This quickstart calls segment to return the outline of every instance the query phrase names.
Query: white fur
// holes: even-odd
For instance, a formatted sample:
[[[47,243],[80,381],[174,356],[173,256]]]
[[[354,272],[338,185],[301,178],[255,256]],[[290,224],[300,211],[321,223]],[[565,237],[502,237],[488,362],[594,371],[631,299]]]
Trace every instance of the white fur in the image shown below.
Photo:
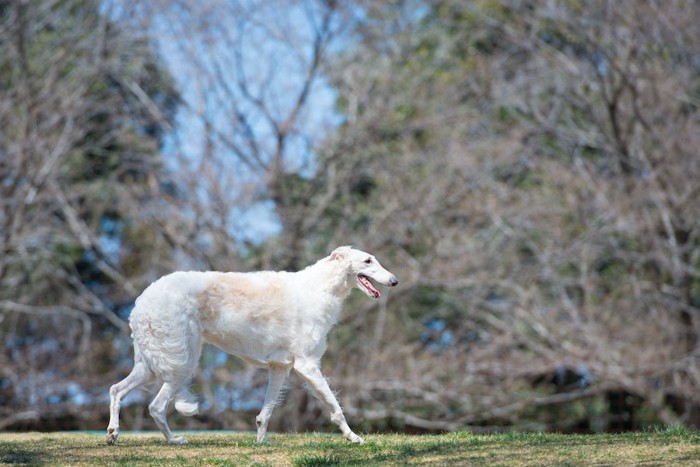
[[[398,283],[394,275],[382,267],[372,255],[349,247],[340,247],[327,257],[301,271],[293,273],[268,271],[249,273],[199,272],[177,272],[163,277],[152,284],[138,297],[130,318],[135,354],[135,365],[130,375],[110,388],[110,421],[107,433],[107,444],[115,444],[119,433],[119,413],[121,402],[129,391],[153,381],[161,382],[162,387],[149,407],[151,415],[169,443],[186,443],[183,437],[174,437],[167,424],[166,413],[169,403],[174,400],[176,410],[185,415],[193,415],[200,411],[195,397],[186,387],[197,367],[203,342],[212,344],[253,364],[269,368],[269,382],[263,407],[256,420],[258,426],[257,441],[267,442],[267,426],[284,381],[292,368],[304,379],[313,393],[324,403],[348,440],[361,443],[362,439],[351,431],[336,399],[319,369],[320,360],[326,349],[326,336],[338,319],[342,302],[354,286],[373,298],[378,298],[380,293],[365,276],[390,287]]]

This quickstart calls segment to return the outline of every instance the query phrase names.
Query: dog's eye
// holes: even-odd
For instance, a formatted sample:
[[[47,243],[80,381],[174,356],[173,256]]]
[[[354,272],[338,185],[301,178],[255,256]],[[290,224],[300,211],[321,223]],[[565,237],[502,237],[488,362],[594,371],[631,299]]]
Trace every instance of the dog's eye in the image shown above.
[[[364,262],[366,264],[370,264],[372,263],[372,259],[371,258],[367,258]]]

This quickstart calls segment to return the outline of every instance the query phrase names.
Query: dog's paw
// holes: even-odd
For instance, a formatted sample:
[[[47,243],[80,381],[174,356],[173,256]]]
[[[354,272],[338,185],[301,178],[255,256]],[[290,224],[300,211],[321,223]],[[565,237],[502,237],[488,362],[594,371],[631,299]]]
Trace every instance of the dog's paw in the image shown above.
[[[188,440],[184,437],[174,437],[167,440],[167,444],[180,445],[188,444]]]
[[[346,437],[350,442],[361,445],[364,444],[364,439],[354,433],[350,433],[350,435]]]
[[[263,438],[258,437],[257,442],[257,444],[262,445],[271,446],[272,444],[268,437],[267,436],[261,437]]]
[[[106,436],[106,442],[108,445],[112,445],[116,444],[119,432],[118,428],[108,428]]]

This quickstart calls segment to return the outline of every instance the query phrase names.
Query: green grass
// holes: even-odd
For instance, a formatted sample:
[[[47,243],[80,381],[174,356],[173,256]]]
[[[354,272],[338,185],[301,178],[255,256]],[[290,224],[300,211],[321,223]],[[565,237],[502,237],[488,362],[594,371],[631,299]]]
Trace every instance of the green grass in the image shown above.
[[[641,433],[589,435],[572,435],[525,433],[511,433],[491,435],[476,435],[466,432],[437,435],[412,436],[406,435],[368,435],[363,446],[347,443],[341,435],[321,434],[278,434],[270,436],[273,445],[256,445],[252,433],[192,433],[188,435],[190,443],[184,446],[167,446],[160,434],[122,432],[118,445],[106,446],[103,434],[67,433],[0,433],[0,464],[101,465],[164,465],[233,466],[249,465],[270,466],[398,465],[559,465],[563,466],[599,464],[608,465],[700,465],[700,433],[680,428],[670,428]]]

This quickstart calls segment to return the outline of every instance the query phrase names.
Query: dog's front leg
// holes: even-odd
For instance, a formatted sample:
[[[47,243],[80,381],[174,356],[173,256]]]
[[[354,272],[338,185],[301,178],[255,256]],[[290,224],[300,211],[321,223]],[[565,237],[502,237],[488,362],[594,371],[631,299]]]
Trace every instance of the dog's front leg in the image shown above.
[[[363,444],[364,440],[353,432],[348,425],[341,408],[338,402],[330,388],[327,381],[323,376],[318,366],[319,362],[307,361],[297,361],[294,365],[295,371],[306,381],[314,395],[325,404],[330,412],[332,421],[337,424],[345,437],[351,442],[356,443]]]

